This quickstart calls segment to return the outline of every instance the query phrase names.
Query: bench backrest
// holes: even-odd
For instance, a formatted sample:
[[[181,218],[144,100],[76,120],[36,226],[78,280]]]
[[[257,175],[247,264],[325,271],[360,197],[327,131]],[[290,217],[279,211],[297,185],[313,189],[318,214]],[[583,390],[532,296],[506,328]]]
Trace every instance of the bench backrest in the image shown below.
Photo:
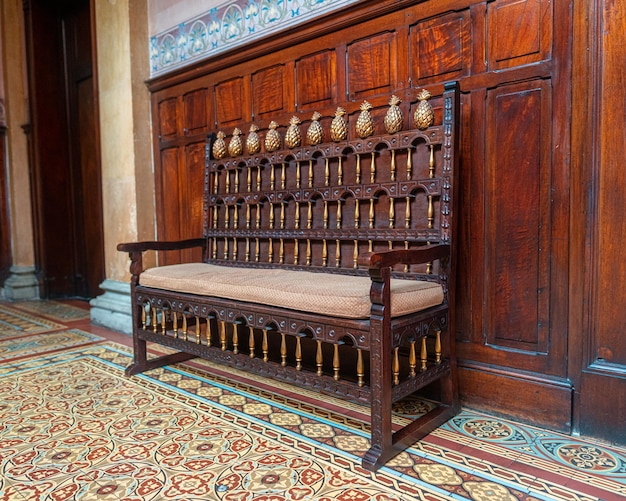
[[[417,90],[406,91],[401,108],[396,108],[388,96],[370,111],[367,103],[351,103],[352,112],[343,116],[339,109],[335,117],[296,119],[275,130],[275,123],[257,133],[255,125],[244,136],[237,130],[227,139],[222,132],[210,136],[207,145],[204,205],[204,237],[208,239],[207,261],[216,264],[258,267],[280,267],[332,273],[365,274],[357,265],[359,253],[451,242],[453,223],[453,194],[458,114],[458,85],[449,83],[440,94],[429,99]],[[442,270],[428,266],[398,266],[393,273],[400,277],[437,279]],[[398,109],[403,113],[402,130],[388,134],[400,121]],[[239,130],[248,130],[251,124],[242,124]],[[272,138],[273,129],[279,133],[280,139]],[[429,118],[434,118],[434,125],[428,125]]]

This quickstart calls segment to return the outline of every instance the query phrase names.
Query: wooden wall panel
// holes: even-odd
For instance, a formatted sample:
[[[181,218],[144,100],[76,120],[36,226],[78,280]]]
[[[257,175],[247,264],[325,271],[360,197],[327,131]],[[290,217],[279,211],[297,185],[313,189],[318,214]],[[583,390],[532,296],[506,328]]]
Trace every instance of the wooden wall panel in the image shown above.
[[[209,125],[208,118],[208,92],[206,88],[200,88],[192,91],[183,95],[183,134],[188,136],[197,134],[206,131]]]
[[[244,107],[247,103],[244,100],[244,79],[240,77],[222,82],[215,86],[215,96],[217,115],[217,122],[220,127],[224,127],[235,126],[244,120]]]
[[[396,52],[395,33],[381,33],[354,42],[348,45],[347,52],[347,83],[349,96],[353,99],[361,99],[368,96],[390,92],[397,80],[395,68]]]
[[[507,68],[537,62],[549,58],[552,45],[552,2],[548,0],[501,0],[488,4],[488,30],[489,36],[488,59],[491,69]]]
[[[435,77],[448,80],[457,79],[469,73],[471,66],[472,47],[471,42],[471,28],[468,9],[458,13],[448,14],[420,22],[411,27],[410,34],[410,46],[412,58],[415,62],[411,67],[411,79],[416,82],[422,82]]]
[[[178,108],[178,97],[169,97],[171,98],[164,99],[158,103],[158,127],[160,140],[166,141],[175,138],[179,132],[179,122],[177,110]]]
[[[485,192],[490,202],[487,208],[488,242],[485,264],[487,271],[487,299],[486,312],[487,342],[494,346],[502,346],[528,351],[545,353],[547,349],[549,322],[549,295],[540,293],[549,285],[549,268],[547,262],[550,247],[549,234],[545,230],[550,228],[550,166],[541,161],[550,137],[549,123],[544,117],[549,97],[539,82],[501,87],[488,94],[489,119],[487,133],[487,184]]]
[[[253,100],[252,105],[253,115],[261,119],[265,117],[269,114],[285,110],[287,107],[285,89],[285,76],[286,70],[284,65],[278,65],[258,71],[252,75]],[[222,106],[222,102],[218,100],[218,106]]]
[[[296,102],[299,110],[301,111],[327,107],[336,99],[336,55],[334,50],[328,50],[322,52],[298,59],[296,62]]]

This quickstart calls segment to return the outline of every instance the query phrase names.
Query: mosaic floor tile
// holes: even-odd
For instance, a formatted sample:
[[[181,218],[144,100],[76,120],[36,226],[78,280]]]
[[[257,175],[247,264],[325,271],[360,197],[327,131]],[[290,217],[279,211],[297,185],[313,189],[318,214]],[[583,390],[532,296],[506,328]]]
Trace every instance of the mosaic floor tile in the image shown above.
[[[37,314],[45,316],[61,322],[68,321],[85,320],[90,318],[89,309],[84,308],[56,301],[23,301],[14,303],[14,307]]]
[[[53,324],[19,311],[20,304],[0,305],[0,501],[57,499],[64,500],[238,500],[277,501],[314,500],[318,501],[413,500],[609,501],[626,499],[626,450],[517,423],[466,409],[372,475],[360,467],[360,458],[368,447],[368,408],[197,359],[185,364],[162,368],[129,379],[122,374],[130,359],[131,349],[126,345],[98,342],[101,338],[72,326],[90,329],[84,319],[67,320],[69,327],[59,332],[36,332]],[[415,400],[397,407],[396,426],[406,421],[401,413],[418,414],[423,401]],[[45,305],[39,314],[51,317],[56,308]],[[22,324],[27,327],[17,335],[11,326]],[[125,344],[125,336],[110,336]],[[1,323],[8,316],[13,323]]]
[[[87,332],[76,329],[69,330],[24,336],[16,339],[2,339],[0,336],[0,361],[5,361],[38,354],[46,352],[60,350],[103,340],[102,338]]]
[[[27,334],[32,334],[61,329],[65,326],[19,310],[0,303],[0,339],[4,339]]]

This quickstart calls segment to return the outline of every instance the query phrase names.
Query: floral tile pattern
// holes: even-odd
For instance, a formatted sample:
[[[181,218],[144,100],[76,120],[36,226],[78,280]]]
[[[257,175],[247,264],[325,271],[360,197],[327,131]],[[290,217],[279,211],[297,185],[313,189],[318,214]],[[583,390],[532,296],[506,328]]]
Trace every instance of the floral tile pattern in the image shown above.
[[[152,77],[188,64],[220,53],[226,50],[251,42],[275,32],[304,22],[312,18],[341,8],[356,2],[358,0],[232,0],[197,17],[150,38],[150,56]]]
[[[56,330],[65,326],[16,309],[4,304],[0,304],[0,339],[4,339],[16,336],[20,336],[26,334],[31,334]]]
[[[626,498],[626,450],[505,420],[467,409],[373,474],[362,469],[359,461],[368,446],[367,408],[271,381],[200,360],[154,370],[128,379],[123,372],[130,360],[130,347],[110,342],[97,342],[98,338],[78,346],[53,335],[91,335],[85,320],[76,320],[60,331],[10,337],[6,350],[25,355],[0,365],[0,500],[224,500],[291,501],[427,500],[612,501]],[[417,414],[426,403],[416,399],[397,406],[396,425],[404,421],[403,414]],[[14,346],[27,345],[40,336],[51,338],[30,355]]]

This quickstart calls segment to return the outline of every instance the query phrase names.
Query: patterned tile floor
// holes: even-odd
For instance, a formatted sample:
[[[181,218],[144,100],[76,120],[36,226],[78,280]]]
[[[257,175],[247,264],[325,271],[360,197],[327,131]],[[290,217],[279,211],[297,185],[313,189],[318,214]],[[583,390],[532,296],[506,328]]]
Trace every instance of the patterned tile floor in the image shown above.
[[[89,324],[87,305],[79,302],[0,303],[0,500],[141,500],[146,499],[274,501],[290,500],[353,501],[402,499],[457,500],[626,500],[626,450],[527,426],[467,409],[373,475],[360,469],[359,458],[368,445],[364,408],[248,375],[199,360],[153,371],[131,379],[122,376],[130,356],[129,337]]]

